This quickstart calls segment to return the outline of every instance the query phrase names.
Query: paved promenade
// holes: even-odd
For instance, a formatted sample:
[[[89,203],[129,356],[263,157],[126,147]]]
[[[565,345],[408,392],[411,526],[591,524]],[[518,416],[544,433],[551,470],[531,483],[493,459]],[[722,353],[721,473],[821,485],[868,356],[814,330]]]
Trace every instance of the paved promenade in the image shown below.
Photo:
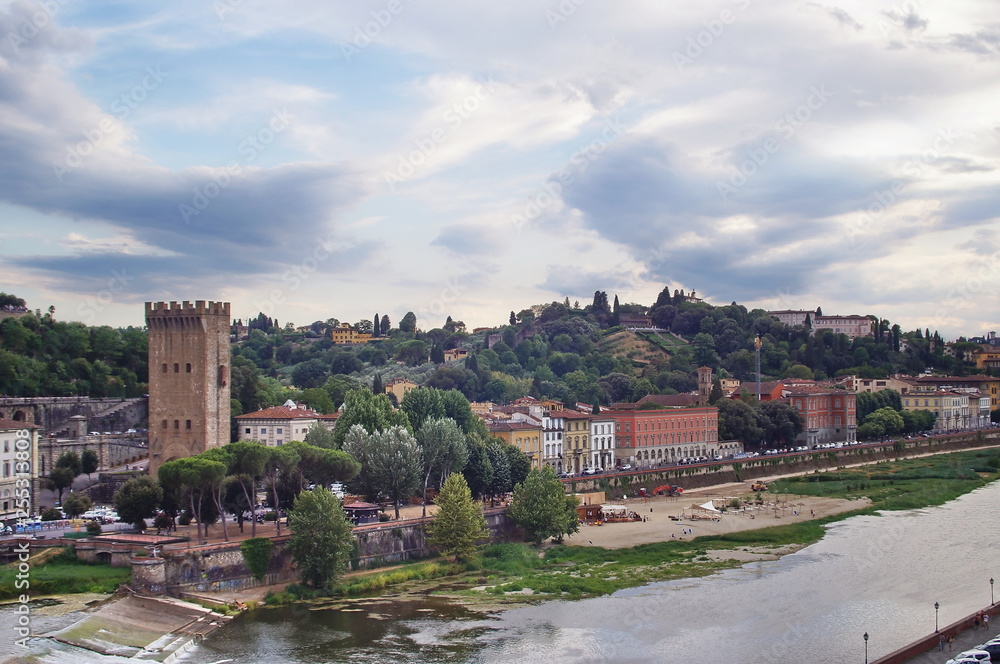
[[[963,651],[968,650],[1000,635],[1000,603],[982,608],[990,615],[990,628],[974,628],[976,614],[968,616],[948,625],[941,625],[939,633],[946,637],[952,635],[956,639],[952,645],[944,644],[943,650],[939,649],[939,640],[933,633],[879,659],[871,660],[871,664],[943,664]]]

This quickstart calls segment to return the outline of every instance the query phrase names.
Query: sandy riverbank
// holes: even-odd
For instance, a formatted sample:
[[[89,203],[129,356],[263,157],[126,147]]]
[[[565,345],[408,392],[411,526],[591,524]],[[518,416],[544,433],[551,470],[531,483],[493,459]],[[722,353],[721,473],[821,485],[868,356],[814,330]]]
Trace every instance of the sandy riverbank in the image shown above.
[[[759,508],[742,510],[717,514],[691,509],[695,505],[701,505],[714,500],[720,505],[726,499],[747,497],[753,494],[750,483],[741,482],[690,490],[677,497],[631,498],[625,501],[609,501],[609,504],[623,504],[646,520],[635,522],[611,523],[598,526],[584,525],[578,533],[566,538],[566,543],[581,546],[597,546],[610,549],[623,548],[675,539],[689,540],[699,536],[722,534],[810,520],[866,507],[871,503],[868,499],[851,500],[782,494],[778,497],[768,493],[764,494],[765,504]],[[726,558],[738,558],[740,553],[729,551]],[[785,552],[772,551],[768,558]],[[703,518],[692,519],[693,513]],[[746,559],[759,559],[758,554]],[[672,515],[682,520],[672,520]]]

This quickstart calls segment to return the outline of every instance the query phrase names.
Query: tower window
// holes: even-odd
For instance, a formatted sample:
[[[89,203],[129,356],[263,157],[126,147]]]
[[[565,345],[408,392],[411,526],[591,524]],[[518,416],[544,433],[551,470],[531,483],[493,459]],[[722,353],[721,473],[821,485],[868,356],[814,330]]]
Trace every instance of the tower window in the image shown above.
[[[165,429],[168,427],[168,422],[165,418],[163,421],[162,419],[162,428]]]
[[[185,428],[188,430],[192,429],[191,428],[191,420],[186,420],[185,423]]]
[[[175,430],[179,429],[179,420],[174,420],[174,428]]]
[[[191,373],[192,369],[192,367],[191,363],[186,363],[186,373]]]
[[[168,371],[168,365],[165,363],[163,363],[162,366],[162,371],[163,373],[167,373]]]
[[[179,373],[179,363],[174,363],[173,368],[174,373]]]

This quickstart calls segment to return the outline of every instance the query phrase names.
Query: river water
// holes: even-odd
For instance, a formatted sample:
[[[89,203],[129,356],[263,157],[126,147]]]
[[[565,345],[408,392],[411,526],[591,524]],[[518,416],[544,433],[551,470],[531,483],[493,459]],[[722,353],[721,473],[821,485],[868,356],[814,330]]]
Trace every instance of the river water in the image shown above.
[[[1000,578],[996,541],[1000,535],[1000,481],[939,507],[852,518],[832,525],[822,541],[775,561],[756,562],[700,579],[659,583],[588,600],[549,602],[483,616],[441,602],[373,603],[360,610],[311,609],[304,604],[242,615],[182,658],[186,662],[205,664],[219,661],[284,663],[357,662],[584,663],[788,663],[805,661],[834,664],[864,661],[864,632],[869,633],[869,658],[875,659],[935,630],[935,601],[941,605],[937,618],[943,626],[990,604],[990,577]]]

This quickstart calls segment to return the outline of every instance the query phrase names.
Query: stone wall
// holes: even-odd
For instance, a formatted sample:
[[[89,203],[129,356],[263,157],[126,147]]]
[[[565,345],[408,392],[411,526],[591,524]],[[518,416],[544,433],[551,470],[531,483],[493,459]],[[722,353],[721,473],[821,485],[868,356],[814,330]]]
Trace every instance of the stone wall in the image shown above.
[[[245,564],[237,542],[179,548],[172,547],[162,552],[158,560],[139,555],[130,559],[133,572],[131,587],[139,593],[179,595],[186,592],[232,590],[292,581],[298,579],[290,554],[286,552],[288,535],[271,539],[275,543],[267,576],[260,580],[253,579]],[[354,528],[357,556],[351,561],[353,569],[366,569],[409,559],[428,557],[434,553],[425,541],[425,526],[431,519],[416,519],[404,521],[369,524]],[[504,508],[492,508],[484,511],[493,540],[510,540],[518,535]],[[93,543],[81,542],[76,546],[86,560],[94,559],[103,551],[124,545],[100,545],[95,553]]]
[[[46,476],[54,467],[56,462],[63,453],[72,451],[80,455],[87,449],[93,450],[98,454],[99,464],[97,472],[101,472],[129,463],[133,463],[148,458],[148,451],[144,434],[112,434],[107,436],[103,435],[69,439],[51,438],[39,438],[39,473]]]
[[[28,422],[41,426],[43,435],[67,436],[70,432],[69,423],[72,416],[86,416],[91,424],[91,430],[110,431],[124,431],[148,420],[148,401],[145,397],[128,399],[115,398],[63,397],[0,397],[0,415],[7,419],[13,419],[20,411]]]

